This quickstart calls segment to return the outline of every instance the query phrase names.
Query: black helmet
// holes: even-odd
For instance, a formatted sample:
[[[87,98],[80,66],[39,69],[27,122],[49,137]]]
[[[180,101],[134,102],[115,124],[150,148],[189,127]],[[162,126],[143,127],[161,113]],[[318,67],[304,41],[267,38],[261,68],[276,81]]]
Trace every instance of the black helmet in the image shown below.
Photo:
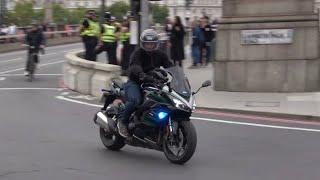
[[[140,44],[141,48],[142,48],[146,51],[153,51],[158,49],[159,45],[159,37],[156,31],[152,29],[147,29],[143,31],[140,37]]]
[[[107,11],[104,13],[104,19],[109,20],[110,20],[111,16],[111,13]]]

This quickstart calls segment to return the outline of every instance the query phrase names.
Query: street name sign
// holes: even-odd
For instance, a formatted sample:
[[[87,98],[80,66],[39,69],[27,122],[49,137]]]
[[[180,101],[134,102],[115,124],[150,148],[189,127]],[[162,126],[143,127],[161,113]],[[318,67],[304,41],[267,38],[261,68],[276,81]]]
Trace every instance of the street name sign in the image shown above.
[[[293,29],[264,29],[260,30],[242,30],[241,33],[241,44],[246,45],[258,45],[277,44],[291,44],[293,41],[293,33],[294,33]]]

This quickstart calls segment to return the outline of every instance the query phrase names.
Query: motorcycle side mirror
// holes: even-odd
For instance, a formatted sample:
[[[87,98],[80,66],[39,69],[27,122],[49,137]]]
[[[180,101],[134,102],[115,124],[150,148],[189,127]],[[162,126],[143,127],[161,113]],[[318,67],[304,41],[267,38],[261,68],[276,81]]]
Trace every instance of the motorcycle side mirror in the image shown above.
[[[211,84],[212,84],[210,80],[206,80],[208,81],[203,82],[200,88],[195,92],[193,92],[193,95],[198,93],[202,88],[211,86]]]
[[[212,84],[210,80],[206,80],[208,81],[203,82],[201,88],[202,86],[202,88],[211,86],[211,84]]]

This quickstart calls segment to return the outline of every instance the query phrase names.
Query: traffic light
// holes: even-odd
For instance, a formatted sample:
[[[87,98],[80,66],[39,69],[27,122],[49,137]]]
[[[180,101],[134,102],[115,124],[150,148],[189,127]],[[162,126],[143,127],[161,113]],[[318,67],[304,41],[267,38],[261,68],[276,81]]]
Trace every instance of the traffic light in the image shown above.
[[[134,16],[138,16],[140,11],[140,0],[131,0],[131,11]]]
[[[193,0],[185,0],[185,5],[188,9],[191,5],[192,3],[193,5]]]

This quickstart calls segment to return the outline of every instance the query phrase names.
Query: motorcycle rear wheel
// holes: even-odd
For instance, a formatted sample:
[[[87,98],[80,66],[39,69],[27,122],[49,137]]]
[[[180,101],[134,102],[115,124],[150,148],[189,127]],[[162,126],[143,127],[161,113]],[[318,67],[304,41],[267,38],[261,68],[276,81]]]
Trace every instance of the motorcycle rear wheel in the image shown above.
[[[183,151],[181,154],[179,149],[176,155],[172,150],[171,150],[169,146],[171,146],[169,137],[164,139],[163,148],[164,153],[167,159],[171,162],[175,164],[183,164],[190,160],[194,153],[196,148],[197,142],[197,137],[196,130],[193,124],[189,121],[179,122],[178,132],[179,136],[183,137],[179,137],[180,141],[181,142],[176,142],[179,143],[181,147],[183,144]]]
[[[121,136],[106,132],[106,130],[102,128],[100,128],[100,137],[102,142],[107,149],[114,151],[118,151],[125,146],[124,138],[121,137]]]

